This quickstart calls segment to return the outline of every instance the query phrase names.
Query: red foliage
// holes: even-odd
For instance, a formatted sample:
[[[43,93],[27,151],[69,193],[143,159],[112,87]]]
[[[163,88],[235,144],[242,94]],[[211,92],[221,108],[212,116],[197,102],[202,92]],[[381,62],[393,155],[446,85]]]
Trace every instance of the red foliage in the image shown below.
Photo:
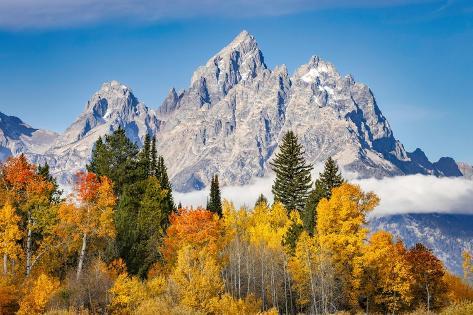
[[[75,191],[76,191],[79,201],[84,202],[90,202],[94,200],[97,196],[100,185],[100,179],[96,174],[88,172],[80,171],[76,175]]]

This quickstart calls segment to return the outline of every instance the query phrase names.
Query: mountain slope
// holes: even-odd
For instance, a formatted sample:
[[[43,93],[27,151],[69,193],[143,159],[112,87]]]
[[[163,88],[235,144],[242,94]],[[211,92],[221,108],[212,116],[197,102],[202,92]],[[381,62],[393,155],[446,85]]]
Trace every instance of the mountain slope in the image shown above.
[[[27,154],[34,163],[42,164],[47,161],[51,167],[52,173],[57,177],[60,183],[67,185],[71,183],[72,175],[84,168],[89,159],[95,142],[99,137],[112,132],[120,127],[124,128],[128,137],[140,146],[146,133],[153,134],[158,132],[160,123],[155,112],[147,107],[137,99],[128,87],[116,81],[103,84],[100,90],[93,95],[86,105],[83,113],[67,129],[63,134],[59,135],[44,154]]]
[[[58,136],[57,133],[45,130],[34,128],[24,123],[23,121],[16,117],[6,115],[0,112],[0,161],[11,155],[16,155],[22,153],[32,153],[43,154],[55,140]]]
[[[314,56],[290,77],[284,64],[270,71],[264,62],[264,58],[254,37],[244,30],[232,42],[195,71],[189,88],[178,95],[173,88],[158,110],[159,116],[163,123],[158,136],[158,148],[167,160],[171,177],[177,190],[186,191],[205,187],[214,173],[218,173],[223,184],[247,184],[254,176],[262,176],[271,172],[267,165],[277,147],[278,142],[285,131],[292,130],[298,134],[306,150],[306,158],[312,163],[321,163],[331,155],[347,170],[355,172],[362,177],[377,177],[418,173],[442,176],[462,176],[452,159],[443,159],[437,163],[431,163],[420,149],[408,154],[400,142],[395,139],[389,124],[381,112],[371,91],[366,85],[357,82],[350,76],[341,76],[333,65]]]
[[[473,251],[473,215],[447,214],[432,214],[416,214],[394,215],[385,217],[375,218],[370,222],[370,226],[373,231],[380,230],[384,230],[388,231],[405,242],[406,246],[410,247],[418,243],[423,243],[426,247],[431,248],[436,256],[443,261],[448,269],[460,275],[462,274],[462,253],[464,250]]]

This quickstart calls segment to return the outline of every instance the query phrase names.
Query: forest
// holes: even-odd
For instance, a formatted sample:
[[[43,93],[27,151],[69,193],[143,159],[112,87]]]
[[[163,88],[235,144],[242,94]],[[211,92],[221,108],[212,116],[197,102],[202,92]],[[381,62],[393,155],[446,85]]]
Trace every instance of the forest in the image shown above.
[[[252,207],[236,208],[230,200],[222,200],[217,173],[212,177],[210,194],[205,208],[184,206],[174,199],[164,159],[156,150],[156,139],[147,136],[141,149],[128,139],[122,128],[96,141],[87,169],[77,173],[70,194],[61,190],[47,164],[33,165],[22,155],[8,158],[0,167],[0,248],[3,264],[0,280],[0,314],[341,314],[473,314],[473,258],[471,253],[463,252],[463,275],[450,273],[431,250],[422,244],[407,248],[402,241],[385,231],[371,231],[366,227],[370,212],[380,203],[376,195],[346,181],[342,176],[335,161],[329,157],[322,173],[312,182],[312,166],[304,161],[304,149],[292,132],[286,133],[271,166],[276,176],[272,189],[274,202],[261,195]]]

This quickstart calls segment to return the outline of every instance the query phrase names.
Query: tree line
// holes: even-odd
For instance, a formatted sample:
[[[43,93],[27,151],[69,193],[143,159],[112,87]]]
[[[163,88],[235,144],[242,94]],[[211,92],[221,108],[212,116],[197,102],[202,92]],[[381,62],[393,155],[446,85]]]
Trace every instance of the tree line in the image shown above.
[[[22,155],[10,158],[0,166],[0,252],[3,257],[3,271],[0,278],[0,314],[247,314],[324,314],[340,312],[405,313],[417,309],[466,315],[473,306],[473,259],[469,253],[464,253],[464,277],[460,278],[448,272],[440,260],[421,243],[409,248],[386,231],[367,231],[367,216],[379,202],[378,196],[344,180],[334,160],[329,157],[323,171],[313,183],[311,176],[312,166],[304,161],[304,149],[293,132],[285,133],[279,150],[271,164],[276,175],[273,186],[274,202],[261,195],[252,208],[235,208],[231,201],[221,199],[218,176],[213,175],[207,208],[185,208],[175,205],[164,159],[156,150],[156,139],[146,135],[141,150],[128,139],[122,128],[96,141],[90,162],[85,170],[77,174],[71,195],[63,196],[47,165],[36,167]]]

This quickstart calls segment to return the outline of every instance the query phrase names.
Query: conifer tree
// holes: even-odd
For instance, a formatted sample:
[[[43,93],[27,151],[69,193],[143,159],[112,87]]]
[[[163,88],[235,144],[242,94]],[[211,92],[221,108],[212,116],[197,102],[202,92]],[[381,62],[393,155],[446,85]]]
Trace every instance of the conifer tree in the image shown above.
[[[319,174],[319,178],[316,180],[314,189],[310,193],[306,203],[302,217],[304,223],[304,227],[307,232],[311,235],[313,235],[316,224],[316,209],[318,204],[321,199],[325,198],[329,199],[332,193],[332,189],[341,185],[344,181],[344,180],[335,161],[330,157],[329,157],[325,164],[323,172]]]
[[[156,177],[159,181],[161,185],[161,188],[166,190],[167,194],[164,201],[165,208],[167,213],[170,215],[172,211],[176,210],[172,194],[172,187],[167,174],[167,168],[165,164],[163,156],[159,156],[157,162],[157,166]]]
[[[270,164],[277,175],[272,187],[272,191],[276,201],[280,201],[285,207],[288,212],[294,210],[303,211],[311,185],[311,177],[310,173],[313,165],[307,164],[303,156],[305,152],[296,135],[291,130],[284,135],[280,148],[280,152],[276,154],[275,159]]]
[[[145,177],[151,175],[151,140],[149,134],[146,134],[143,145],[143,147],[139,154],[139,160],[141,171],[142,172],[143,172],[142,176]]]
[[[50,173],[50,168],[47,162],[43,165],[44,166],[38,165],[37,170],[37,174],[43,178],[45,180],[53,185],[53,189],[50,193],[50,201],[54,203],[59,203],[61,200],[61,196],[63,192],[64,191],[60,190],[56,180]]]
[[[156,138],[154,135],[151,142],[151,152],[150,163],[151,175],[153,175],[159,178],[157,174],[156,175],[157,163],[157,155],[156,142]]]
[[[261,193],[258,198],[256,202],[255,203],[255,207],[260,204],[263,203],[267,206],[268,205],[268,201],[266,197],[265,197],[263,193]]]
[[[99,138],[95,144],[90,162],[87,166],[87,170],[99,176],[106,176],[113,181],[115,193],[119,196],[122,192],[125,185],[140,179],[143,175],[138,166],[137,159],[139,151],[136,145],[129,140],[124,129],[120,127],[110,135],[106,135],[104,139]]]
[[[211,182],[210,197],[207,208],[210,211],[217,214],[218,214],[220,218],[222,215],[222,206],[220,190],[219,186],[218,175],[214,175]]]

